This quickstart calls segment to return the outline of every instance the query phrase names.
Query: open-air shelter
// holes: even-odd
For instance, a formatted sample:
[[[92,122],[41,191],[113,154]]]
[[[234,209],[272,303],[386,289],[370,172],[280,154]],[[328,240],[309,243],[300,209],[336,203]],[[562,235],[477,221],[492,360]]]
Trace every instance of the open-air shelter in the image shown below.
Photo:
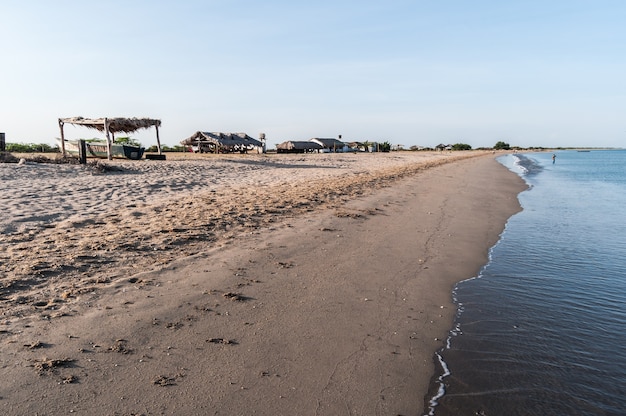
[[[318,152],[324,148],[321,144],[311,141],[294,141],[290,140],[281,143],[277,145],[277,153],[305,153]]]
[[[255,148],[264,149],[264,143],[251,137],[245,133],[234,133],[206,132],[198,131],[180,143],[185,146],[196,146],[199,152],[221,153],[232,152],[246,152]],[[264,140],[264,134],[261,139]]]
[[[64,126],[66,124],[78,125],[104,132],[106,138],[108,159],[112,160],[111,146],[115,139],[115,133],[132,133],[138,130],[155,127],[156,133],[157,146],[159,155],[162,154],[158,129],[161,125],[161,121],[157,119],[141,118],[124,118],[120,117],[112,118],[97,118],[93,119],[80,117],[73,117],[69,118],[58,118],[61,136],[61,150],[63,155],[66,155],[65,147]]]

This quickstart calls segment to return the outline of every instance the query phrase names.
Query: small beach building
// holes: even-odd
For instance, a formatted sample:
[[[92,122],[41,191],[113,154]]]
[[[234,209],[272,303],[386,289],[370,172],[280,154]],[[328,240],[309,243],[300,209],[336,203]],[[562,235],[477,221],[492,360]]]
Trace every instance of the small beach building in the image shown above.
[[[311,138],[310,141],[321,145],[324,152],[343,152],[346,147],[348,147],[347,144],[337,139],[331,138]]]
[[[232,133],[206,132],[198,131],[180,143],[185,146],[190,146],[194,152],[205,153],[234,153],[232,152],[246,153],[252,150],[256,150],[262,154],[265,145],[263,141],[254,139],[245,133]],[[260,138],[264,139],[263,133]]]
[[[324,148],[321,144],[311,141],[286,141],[277,145],[277,153],[306,153],[319,152]]]
[[[60,145],[63,156],[66,156],[64,129],[64,124],[78,125],[97,130],[105,133],[108,159],[112,160],[112,146],[115,141],[115,134],[120,132],[123,133],[132,133],[138,130],[154,127],[156,131],[156,137],[158,152],[160,156],[162,153],[158,129],[161,125],[161,121],[157,119],[143,118],[130,118],[116,117],[110,118],[106,117],[102,118],[94,118],[72,117],[70,118],[59,118],[58,121],[61,136],[60,141]]]

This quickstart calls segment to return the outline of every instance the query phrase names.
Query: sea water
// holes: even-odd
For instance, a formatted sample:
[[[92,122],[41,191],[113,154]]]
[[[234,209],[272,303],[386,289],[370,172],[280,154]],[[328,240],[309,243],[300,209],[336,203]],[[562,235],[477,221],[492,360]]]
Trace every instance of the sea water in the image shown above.
[[[518,196],[524,211],[511,217],[499,242],[491,250],[489,262],[477,277],[458,284],[453,294],[458,308],[455,326],[444,349],[437,354],[441,374],[434,379],[427,403],[427,413],[434,416],[463,415],[626,415],[626,150],[594,150],[589,152],[559,151],[553,161],[551,153],[512,154],[499,158],[500,162],[522,176],[530,187]]]

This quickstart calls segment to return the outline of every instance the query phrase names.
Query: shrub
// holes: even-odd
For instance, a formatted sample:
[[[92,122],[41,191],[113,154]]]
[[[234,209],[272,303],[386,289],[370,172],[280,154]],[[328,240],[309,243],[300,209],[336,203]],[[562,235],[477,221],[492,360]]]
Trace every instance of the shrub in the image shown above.
[[[141,143],[137,140],[130,137],[119,137],[115,139],[116,143],[128,145],[141,147]]]
[[[387,141],[384,142],[379,144],[379,151],[382,152],[389,152],[391,148],[391,144]]]
[[[493,149],[498,150],[508,150],[510,149],[510,145],[509,144],[502,141],[498,141],[494,146]]]
[[[58,146],[53,146],[44,143],[40,144],[34,144],[12,143],[6,143],[6,151],[16,153],[24,153],[45,152],[43,153],[59,152]]]
[[[452,150],[470,150],[472,149],[471,145],[462,143],[458,143],[453,145],[452,146]]]

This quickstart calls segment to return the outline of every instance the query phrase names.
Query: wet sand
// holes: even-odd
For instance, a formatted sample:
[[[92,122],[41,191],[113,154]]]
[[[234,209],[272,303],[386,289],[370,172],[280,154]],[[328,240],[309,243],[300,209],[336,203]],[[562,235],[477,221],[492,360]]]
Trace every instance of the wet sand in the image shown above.
[[[120,171],[100,173],[93,167],[58,165],[0,165],[2,203],[0,246],[1,356],[0,407],[7,414],[207,414],[420,415],[434,368],[433,355],[450,329],[455,312],[450,293],[454,283],[477,274],[509,216],[518,211],[517,193],[526,188],[519,178],[495,161],[493,155],[475,152],[431,153],[402,152],[389,154],[233,156],[208,157],[198,160],[104,162]]]

